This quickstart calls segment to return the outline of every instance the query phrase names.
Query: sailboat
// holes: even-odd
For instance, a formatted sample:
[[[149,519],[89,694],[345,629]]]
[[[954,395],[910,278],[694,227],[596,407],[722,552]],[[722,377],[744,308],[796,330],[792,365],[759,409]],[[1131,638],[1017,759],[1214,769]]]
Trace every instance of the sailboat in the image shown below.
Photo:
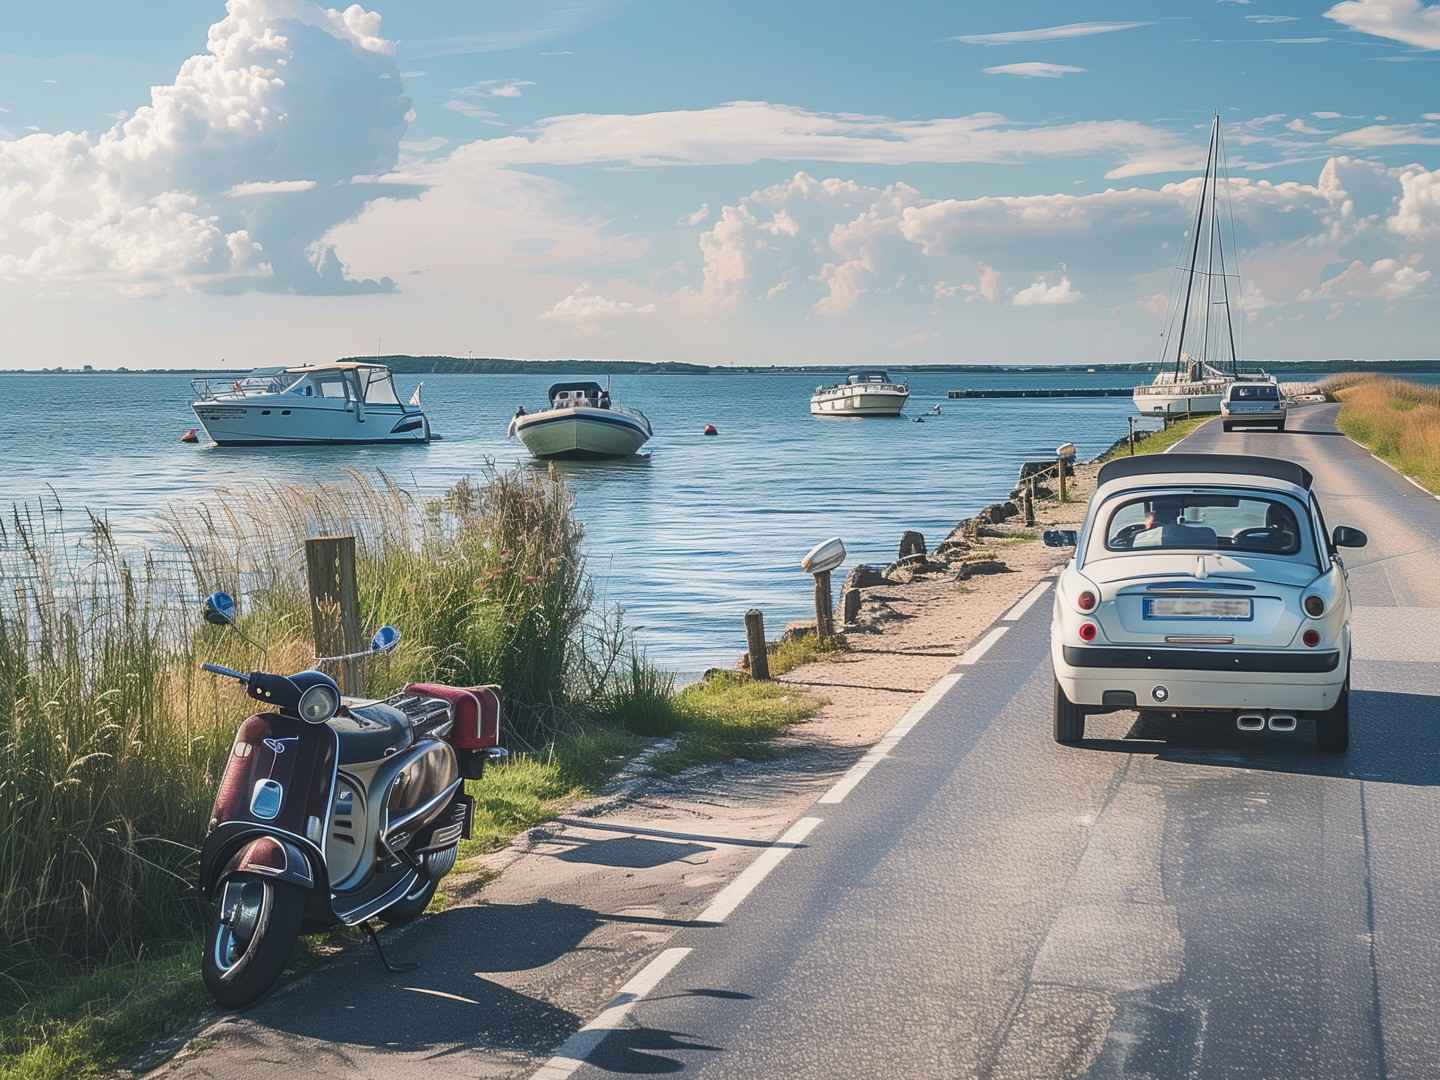
[[[1205,175],[1196,209],[1189,266],[1183,280],[1183,298],[1179,289],[1171,305],[1161,358],[1174,356],[1151,382],[1134,388],[1133,399],[1139,412],[1150,415],[1218,413],[1226,386],[1240,378],[1229,294],[1229,279],[1239,275],[1227,273],[1223,231],[1220,227],[1217,200],[1224,150],[1218,113],[1212,123]],[[1201,236],[1208,236],[1204,269],[1200,264]],[[1216,313],[1217,307],[1223,312],[1223,320]]]

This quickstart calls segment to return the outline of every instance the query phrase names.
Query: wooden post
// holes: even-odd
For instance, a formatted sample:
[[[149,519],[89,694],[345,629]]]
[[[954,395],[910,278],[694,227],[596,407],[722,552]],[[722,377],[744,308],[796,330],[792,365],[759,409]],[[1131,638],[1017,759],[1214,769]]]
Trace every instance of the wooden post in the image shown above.
[[[817,635],[821,640],[834,637],[833,601],[831,591],[831,572],[827,570],[814,575],[814,588]]]
[[[1129,455],[1134,457],[1135,451],[1135,417],[1127,416],[1128,426]]]
[[[858,618],[861,606],[862,598],[861,590],[855,586],[845,590],[842,600],[843,606],[843,620],[846,625],[854,624]]]
[[[1032,528],[1036,523],[1033,494],[1033,479],[1024,489],[1022,495],[1022,501],[1025,525]]]
[[[1186,418],[1188,422],[1192,418],[1192,398],[1186,396]]]
[[[768,655],[762,613],[759,609],[750,609],[745,616],[748,655],[750,662],[750,673],[753,678],[761,680],[769,680]]]
[[[318,537],[306,541],[307,573],[316,656],[328,656],[360,651],[363,647],[361,637],[358,586],[356,572],[355,542],[353,536]],[[339,665],[336,677],[343,693],[354,695],[360,692],[359,661],[346,661]]]
[[[1057,456],[1057,469],[1059,476],[1059,500],[1062,504],[1068,501],[1067,490],[1067,472],[1065,458]]]

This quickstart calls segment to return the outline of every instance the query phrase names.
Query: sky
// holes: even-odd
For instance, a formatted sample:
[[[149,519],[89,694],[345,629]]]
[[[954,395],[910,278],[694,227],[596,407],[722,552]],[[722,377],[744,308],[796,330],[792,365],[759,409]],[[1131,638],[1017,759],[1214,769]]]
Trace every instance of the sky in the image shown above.
[[[1221,116],[1238,271],[1234,305],[1241,356],[1257,359],[1440,357],[1440,4],[1413,0],[1226,0],[872,4],[847,0],[678,4],[646,0],[438,0],[329,8],[309,0],[151,0],[142,6],[72,0],[8,11],[0,65],[0,366],[255,366],[380,353],[671,360],[718,364],[1106,362],[1156,359],[1204,168],[1211,115]]]

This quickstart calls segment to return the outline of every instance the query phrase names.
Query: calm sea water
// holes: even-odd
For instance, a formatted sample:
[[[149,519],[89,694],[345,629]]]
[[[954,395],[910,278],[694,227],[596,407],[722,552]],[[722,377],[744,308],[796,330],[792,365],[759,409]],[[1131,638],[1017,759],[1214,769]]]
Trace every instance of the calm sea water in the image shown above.
[[[609,602],[621,604],[655,660],[684,673],[731,661],[743,650],[743,613],[754,605],[764,610],[771,633],[809,612],[812,586],[797,561],[816,542],[838,534],[855,562],[893,560],[903,529],[918,528],[933,545],[962,517],[1009,494],[1021,461],[1045,456],[1069,439],[1088,457],[1125,433],[1128,398],[945,400],[947,388],[1030,385],[1125,385],[1125,376],[911,375],[908,416],[925,415],[937,401],[944,411],[917,424],[910,419],[818,420],[808,414],[808,397],[822,377],[811,375],[626,376],[615,379],[615,400],[644,410],[656,430],[643,458],[605,463],[557,463],[573,489],[597,586]],[[379,470],[420,491],[434,492],[492,463],[538,467],[504,431],[516,405],[542,403],[548,376],[425,376],[424,401],[440,440],[426,447],[220,448],[180,444],[177,437],[194,423],[188,377],[158,375],[0,375],[8,419],[0,435],[0,504],[57,494],[66,506],[104,510],[122,536],[144,538],[160,507],[199,501],[252,480],[303,483],[340,481],[346,469]],[[403,398],[418,378],[399,377]],[[701,435],[708,422],[720,430],[716,438]]]

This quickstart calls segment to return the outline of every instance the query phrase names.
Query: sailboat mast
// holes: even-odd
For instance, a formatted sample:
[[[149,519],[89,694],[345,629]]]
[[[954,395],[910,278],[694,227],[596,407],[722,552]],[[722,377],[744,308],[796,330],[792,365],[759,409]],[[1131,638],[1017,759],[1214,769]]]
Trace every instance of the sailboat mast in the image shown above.
[[[1214,271],[1216,240],[1216,199],[1218,188],[1218,161],[1216,175],[1210,187],[1210,213],[1206,279],[1205,320],[1201,359],[1204,364],[1210,364],[1208,338],[1212,318]]]
[[[1232,317],[1228,293],[1228,280],[1223,248],[1223,234],[1222,232],[1220,247],[1220,264],[1222,287],[1222,294],[1226,318],[1231,358],[1231,376],[1239,377],[1238,358],[1236,350]],[[1218,186],[1218,170],[1221,154],[1217,152],[1217,176],[1216,181]],[[1228,168],[1227,164],[1227,206],[1229,206]],[[1217,147],[1217,151],[1223,151],[1223,142]]]
[[[1205,174],[1202,184],[1202,190],[1197,209],[1192,248],[1192,253],[1175,358],[1177,377],[1181,372],[1181,361],[1198,256],[1198,247],[1206,196],[1208,189],[1218,130],[1219,118],[1217,114],[1213,122]]]

